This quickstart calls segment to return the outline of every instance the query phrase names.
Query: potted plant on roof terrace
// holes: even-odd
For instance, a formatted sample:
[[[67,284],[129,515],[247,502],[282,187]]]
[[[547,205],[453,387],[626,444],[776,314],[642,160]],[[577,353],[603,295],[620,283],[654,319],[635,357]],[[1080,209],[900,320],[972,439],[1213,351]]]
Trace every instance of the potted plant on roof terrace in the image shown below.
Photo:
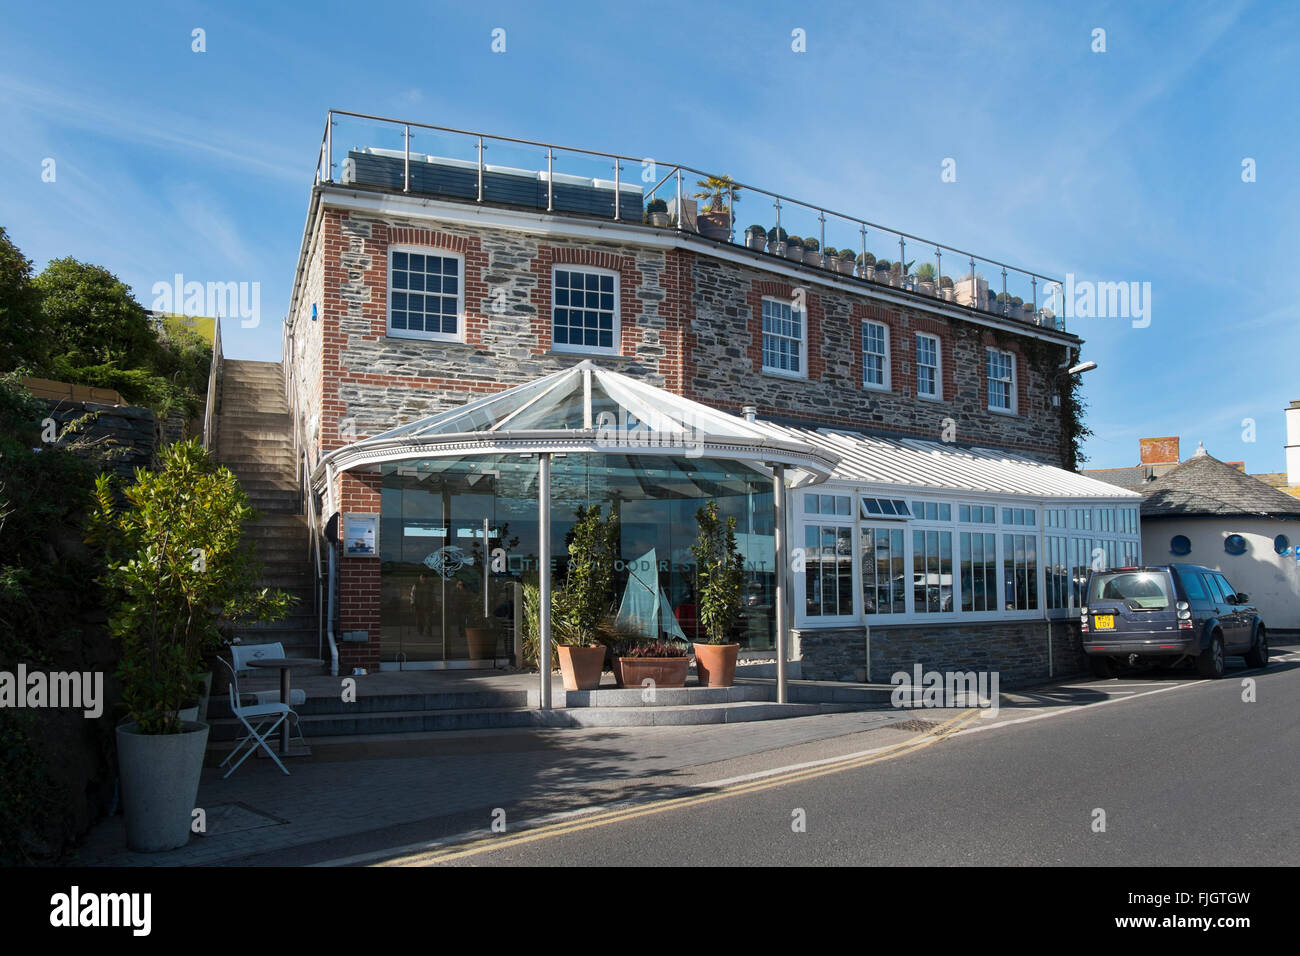
[[[827,246],[822,251],[824,268],[834,271],[838,271],[838,260],[839,250],[832,246]]]
[[[856,254],[850,249],[839,250],[838,259],[839,264],[838,268],[841,274],[852,276],[854,274],[854,270],[856,259]]]
[[[784,228],[774,227],[767,232],[767,251],[772,254],[777,255],[784,255],[788,238],[788,233]]]
[[[767,241],[767,230],[762,226],[758,224],[753,224],[748,227],[746,231],[746,244],[748,248],[757,251],[764,251]]]
[[[792,235],[787,237],[785,244],[785,253],[786,258],[796,261],[803,261],[804,251],[804,241],[802,237]]]
[[[917,289],[920,293],[931,296],[935,294],[935,279],[936,275],[935,268],[931,263],[927,262],[919,266],[916,271]]]
[[[580,507],[575,511],[575,523],[569,535],[569,562],[563,589],[553,596],[553,633],[556,639],[565,690],[589,690],[599,686],[606,653],[606,646],[598,639],[612,608],[614,587],[614,566],[619,556],[620,528],[618,517],[612,510],[607,518],[603,518],[600,506]]]
[[[707,238],[723,241],[729,241],[731,236],[732,218],[734,203],[739,201],[737,194],[740,189],[729,176],[710,176],[696,181],[701,190],[693,196],[706,202],[698,218],[700,233]]]
[[[666,227],[669,223],[668,209],[666,201],[664,199],[656,197],[651,199],[647,205],[647,214],[651,225],[658,227]]]
[[[874,280],[876,263],[874,254],[868,252],[857,256],[858,273],[861,278]]]
[[[954,282],[950,276],[945,275],[940,277],[939,290],[941,297],[946,301],[954,301],[955,297]]]
[[[875,281],[884,284],[889,284],[892,272],[892,265],[890,261],[886,259],[878,259],[874,265],[875,275]]]
[[[735,516],[720,519],[716,500],[711,500],[696,512],[698,535],[691,549],[696,562],[698,617],[708,642],[693,644],[700,684],[706,686],[732,686],[740,644],[730,641],[741,608],[741,591],[743,583],[743,558],[737,546]]]
[[[820,266],[822,265],[822,255],[820,248],[819,240],[812,238],[806,238],[804,241],[804,260],[805,264]]]

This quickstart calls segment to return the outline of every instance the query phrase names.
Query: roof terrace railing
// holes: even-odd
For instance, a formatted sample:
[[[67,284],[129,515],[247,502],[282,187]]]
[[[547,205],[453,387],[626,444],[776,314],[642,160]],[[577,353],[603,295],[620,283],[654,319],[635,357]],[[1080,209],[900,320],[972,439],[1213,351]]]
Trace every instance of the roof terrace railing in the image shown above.
[[[1064,330],[1061,280],[684,165],[331,109],[327,116],[314,181],[379,186],[410,193],[442,195],[473,202],[530,206],[552,212],[577,213],[689,232],[846,276],[1038,326]],[[757,199],[752,225],[737,237],[736,216],[740,202]],[[338,142],[352,143],[337,156]]]

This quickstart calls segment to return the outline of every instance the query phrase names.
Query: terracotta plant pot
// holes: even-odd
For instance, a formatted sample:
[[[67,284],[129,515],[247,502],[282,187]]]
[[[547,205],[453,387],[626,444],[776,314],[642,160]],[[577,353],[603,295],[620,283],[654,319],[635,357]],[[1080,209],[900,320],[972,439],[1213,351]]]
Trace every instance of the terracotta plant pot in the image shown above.
[[[599,687],[601,680],[606,648],[602,645],[588,646],[572,646],[562,645],[557,648],[559,657],[564,690],[591,690]]]
[[[497,634],[492,628],[474,628],[465,628],[465,634],[468,650],[469,660],[481,660],[494,658],[497,644]]]
[[[656,687],[685,687],[689,664],[689,657],[667,658],[639,658],[621,657],[617,659],[621,669],[623,687],[636,688],[643,686],[643,681],[650,679]]]
[[[720,687],[733,686],[739,648],[739,644],[714,645],[697,643],[693,645],[695,655],[697,675],[701,686]]]

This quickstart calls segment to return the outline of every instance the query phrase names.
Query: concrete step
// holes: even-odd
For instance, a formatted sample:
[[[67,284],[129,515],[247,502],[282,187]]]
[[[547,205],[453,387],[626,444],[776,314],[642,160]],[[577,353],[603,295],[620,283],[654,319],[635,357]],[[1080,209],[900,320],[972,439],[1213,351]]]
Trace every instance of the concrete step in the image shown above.
[[[676,726],[733,723],[847,712],[857,708],[842,704],[783,704],[755,701],[697,706],[586,708],[554,709],[546,712],[535,708],[481,708],[311,714],[304,712],[313,699],[298,708],[303,733],[309,746],[313,738],[381,734],[412,733],[532,727],[545,728],[660,726]],[[214,716],[215,699],[209,705],[210,741],[231,741],[242,728],[234,719]]]

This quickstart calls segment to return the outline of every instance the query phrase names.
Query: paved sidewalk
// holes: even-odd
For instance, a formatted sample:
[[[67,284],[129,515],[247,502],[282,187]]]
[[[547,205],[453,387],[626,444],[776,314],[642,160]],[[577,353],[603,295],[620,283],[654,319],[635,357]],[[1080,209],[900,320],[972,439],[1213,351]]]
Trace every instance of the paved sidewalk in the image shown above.
[[[251,759],[226,781],[217,768],[204,768],[197,804],[208,813],[209,831],[180,850],[144,855],[126,851],[122,817],[109,818],[95,825],[71,864],[113,866],[182,866],[230,863],[255,858],[262,864],[288,861],[277,852],[422,822],[421,838],[432,839],[430,821],[446,821],[432,830],[453,833],[467,825],[486,826],[492,808],[505,806],[513,819],[637,796],[646,796],[725,775],[699,776],[700,768],[760,753],[901,725],[876,747],[916,733],[918,717],[936,721],[939,713],[877,711],[836,714],[744,724],[573,730],[479,731],[416,735],[385,735],[313,746],[313,756],[289,762],[290,776],[283,775],[269,760]]]

